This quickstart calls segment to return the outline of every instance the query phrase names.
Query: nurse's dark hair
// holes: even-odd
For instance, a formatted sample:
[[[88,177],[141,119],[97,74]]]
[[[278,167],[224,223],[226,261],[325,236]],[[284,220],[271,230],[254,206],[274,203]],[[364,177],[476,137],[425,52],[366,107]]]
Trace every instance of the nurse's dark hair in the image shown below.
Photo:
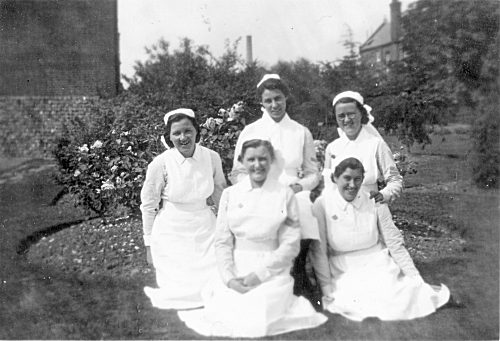
[[[289,98],[290,92],[289,88],[287,85],[284,81],[280,79],[270,78],[263,82],[257,89],[257,94],[259,102],[262,98],[262,95],[265,90],[279,90],[283,93],[285,97]]]
[[[171,127],[173,123],[181,121],[183,119],[187,118],[193,125],[196,131],[196,136],[195,141],[197,144],[200,140],[201,135],[200,134],[200,127],[195,118],[179,113],[180,114],[175,114],[171,116],[168,120],[165,130],[164,137],[165,141],[170,148],[173,148],[174,146],[170,138]]]
[[[248,140],[243,143],[240,155],[238,157],[238,161],[241,163],[248,148],[257,148],[261,146],[265,147],[268,151],[270,155],[271,159],[271,161],[275,161],[275,156],[274,149],[272,145],[269,141],[265,140],[257,139],[250,139],[252,140]]]
[[[334,182],[333,177],[339,177],[343,174],[345,170],[349,168],[353,170],[361,170],[362,174],[365,174],[365,170],[363,164],[358,159],[351,157],[345,159],[338,164],[335,168],[334,172],[331,177]]]
[[[365,109],[363,105],[354,99],[349,97],[344,97],[337,101],[333,107],[333,113],[336,114],[335,110],[337,105],[341,103],[342,104],[351,103],[355,103],[355,104],[357,108],[360,112],[362,116],[361,118],[361,122],[362,124],[366,124],[369,122],[368,113],[366,109]]]

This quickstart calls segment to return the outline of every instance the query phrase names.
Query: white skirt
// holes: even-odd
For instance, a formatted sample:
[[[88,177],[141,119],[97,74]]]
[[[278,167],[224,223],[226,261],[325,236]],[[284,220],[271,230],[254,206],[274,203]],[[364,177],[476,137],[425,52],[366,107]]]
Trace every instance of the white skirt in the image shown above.
[[[387,248],[365,253],[344,254],[330,257],[330,266],[332,274],[333,294],[334,301],[325,307],[331,312],[340,314],[352,320],[360,321],[369,317],[376,317],[382,320],[407,320],[426,316],[434,312],[449,300],[450,293],[448,288],[443,284],[439,287],[432,286],[423,282],[420,277],[414,278],[403,275],[389,253]]]
[[[204,202],[195,204],[174,204],[164,200],[164,206],[156,216],[153,227],[151,241],[151,250],[158,288],[145,287],[145,293],[151,300],[153,306],[163,309],[185,309],[199,307],[203,305],[201,294],[202,289],[216,270],[215,254],[213,245],[215,226],[215,216]]]
[[[244,337],[258,337],[275,335],[302,329],[317,327],[327,320],[326,316],[316,312],[310,303],[305,298],[293,296],[293,281],[288,268],[246,293],[241,294],[225,286],[218,277],[213,279],[204,292],[205,309],[178,312],[180,319],[184,321],[188,327],[205,336]],[[237,276],[243,276],[256,270],[273,252],[267,251],[249,251],[235,250],[234,254],[237,271]]]

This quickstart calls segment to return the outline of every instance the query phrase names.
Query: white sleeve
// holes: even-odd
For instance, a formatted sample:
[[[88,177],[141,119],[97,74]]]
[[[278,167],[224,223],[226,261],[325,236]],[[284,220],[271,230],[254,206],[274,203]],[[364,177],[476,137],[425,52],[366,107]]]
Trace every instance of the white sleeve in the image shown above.
[[[322,295],[328,295],[333,291],[331,277],[331,273],[328,258],[328,251],[327,228],[323,197],[319,197],[313,204],[313,213],[318,222],[320,240],[314,240],[311,246],[311,259],[314,270],[322,291]]]
[[[222,167],[222,163],[219,155],[215,151],[211,151],[210,156],[211,156],[213,171],[214,187],[214,191],[211,196],[214,204],[218,208],[221,196],[223,191],[227,186],[226,180],[223,171]]]
[[[140,209],[142,214],[143,230],[144,242],[146,246],[150,246],[150,237],[152,230],[154,220],[158,212],[161,201],[161,194],[167,183],[167,175],[161,157],[156,157],[148,166],[144,183],[141,192],[141,202]]]
[[[296,182],[301,185],[304,191],[309,191],[313,189],[318,185],[320,180],[320,176],[316,154],[314,146],[314,141],[312,135],[308,129],[304,127],[304,135],[303,158],[302,169],[303,167],[304,177]]]
[[[382,176],[386,183],[386,187],[380,191],[384,197],[384,202],[389,203],[395,199],[400,196],[403,186],[403,179],[398,170],[396,165],[391,151],[387,144],[381,139],[377,147],[376,156],[377,165],[379,172]]]

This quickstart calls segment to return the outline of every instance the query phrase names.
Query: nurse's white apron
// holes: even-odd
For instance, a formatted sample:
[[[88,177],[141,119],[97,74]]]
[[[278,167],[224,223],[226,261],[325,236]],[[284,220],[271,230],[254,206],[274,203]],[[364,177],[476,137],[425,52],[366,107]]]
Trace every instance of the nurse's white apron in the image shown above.
[[[215,279],[204,294],[205,298],[205,309],[185,311],[177,313],[188,327],[205,336],[244,337],[259,337],[275,335],[298,330],[316,327],[327,321],[327,317],[320,313],[317,313],[307,299],[293,295],[293,280],[290,274],[290,268],[285,268],[282,272],[272,277],[247,293],[241,294],[225,286],[219,278]],[[270,240],[266,242],[259,241],[258,243],[246,240],[235,240],[234,258],[237,276],[242,276],[255,271],[273,255],[273,251],[277,248],[278,240]]]
[[[193,159],[189,158],[182,160],[175,149],[167,152],[173,154],[165,158],[166,162],[167,184],[161,208],[154,221],[151,237],[151,250],[158,288],[145,287],[145,291],[155,307],[166,309],[184,309],[202,306],[201,290],[206,284],[209,278],[216,270],[215,252],[213,247],[215,227],[215,216],[207,205],[206,200],[213,192],[214,187],[211,160],[209,152],[206,148],[198,146]]]

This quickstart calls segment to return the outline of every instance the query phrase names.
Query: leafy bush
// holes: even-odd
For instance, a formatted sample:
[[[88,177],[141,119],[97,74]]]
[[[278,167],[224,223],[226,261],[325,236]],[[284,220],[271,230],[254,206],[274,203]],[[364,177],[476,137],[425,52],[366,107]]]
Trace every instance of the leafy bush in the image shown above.
[[[145,63],[138,62],[135,67],[135,76],[125,79],[130,85],[128,91],[140,97],[145,104],[173,109],[174,108],[185,107],[193,109],[201,122],[210,117],[214,117],[220,108],[226,108],[241,100],[245,102],[249,112],[258,113],[260,105],[255,100],[255,86],[264,71],[255,65],[247,65],[238,57],[237,50],[238,40],[231,46],[227,44],[225,53],[219,58],[213,57],[206,46],[195,46],[190,39],[184,38],[177,49],[171,52],[169,42],[161,40],[150,48],[146,48],[149,57]]]
[[[140,202],[140,193],[147,167],[154,157],[166,149],[161,140],[164,129],[163,117],[165,109],[144,104],[137,96],[127,94],[111,101],[101,101],[94,110],[102,115],[109,124],[85,124],[80,121],[73,122],[72,127],[66,127],[67,134],[61,139],[54,153],[59,166],[59,173],[56,179],[65,187],[67,191],[75,196],[77,203],[87,209],[100,215],[118,215],[138,213]],[[228,109],[221,109],[206,119],[201,126],[201,144],[218,152],[221,157],[224,171],[226,175],[231,171],[236,141],[250,114],[245,108],[243,102],[239,102]]]
[[[216,117],[208,117],[205,122],[201,125],[201,136],[200,143],[206,147],[215,151],[220,155],[222,162],[223,170],[227,177],[229,174],[232,168],[234,156],[234,151],[239,134],[244,127],[249,115],[249,114],[245,109],[244,102],[240,101],[232,106],[230,109],[220,109],[218,112]]]
[[[95,104],[94,113],[95,122],[83,122],[79,120],[74,121],[71,125],[66,127],[66,134],[60,139],[54,154],[59,167],[58,182],[65,186],[66,191],[74,195],[78,204],[89,210],[101,215],[128,212],[136,212],[140,204],[140,193],[147,164],[159,153],[163,150],[160,138],[163,131],[162,110],[151,106],[146,106],[135,96],[123,95],[111,100],[103,100]]]

